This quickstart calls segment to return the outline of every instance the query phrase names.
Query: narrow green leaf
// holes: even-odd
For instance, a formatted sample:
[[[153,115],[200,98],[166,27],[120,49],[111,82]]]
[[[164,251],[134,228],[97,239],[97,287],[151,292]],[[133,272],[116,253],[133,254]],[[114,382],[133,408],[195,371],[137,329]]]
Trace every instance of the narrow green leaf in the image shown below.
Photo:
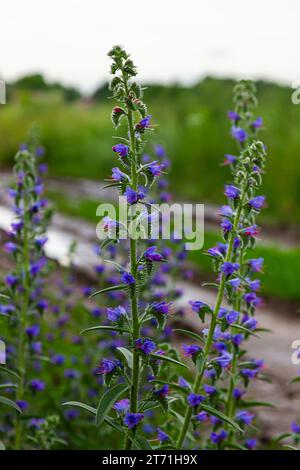
[[[5,405],[9,406],[13,408],[21,414],[22,412],[22,411],[18,405],[13,401],[12,400],[7,398],[8,397],[0,396],[0,403],[1,403]]]
[[[102,395],[99,401],[99,402],[96,415],[96,425],[99,426],[104,420],[107,414],[110,410],[113,405],[124,392],[128,389],[128,385],[126,384],[117,384]]]
[[[153,353],[152,355],[151,353],[151,357],[157,360],[159,360],[176,364],[187,369],[188,369],[188,367],[187,365],[176,360],[167,356],[157,354]]]
[[[181,386],[177,384],[170,382],[162,380],[152,380],[151,383],[164,385],[165,384],[169,385],[172,388],[181,392],[185,393],[185,394],[189,393],[189,389]]]
[[[203,338],[199,335],[191,331],[190,331],[183,329],[175,329],[171,330],[174,332],[178,332],[190,337],[197,340],[198,341],[203,343]]]
[[[107,331],[115,331],[127,333],[129,333],[131,332],[127,329],[114,326],[107,326],[97,325],[99,326],[90,327],[85,329],[80,332],[80,334],[82,334],[89,331],[94,331],[98,330]]]
[[[7,383],[3,384],[0,384],[0,389],[11,388],[17,388],[18,386],[17,384],[11,383]]]
[[[0,372],[4,372],[9,374],[17,378],[18,379],[19,379],[19,375],[14,371],[7,368],[3,366],[0,366]]]
[[[205,411],[206,411],[210,414],[217,417],[223,421],[227,423],[231,426],[238,431],[243,433],[244,431],[235,421],[230,418],[220,411],[208,405],[202,404],[201,403],[201,408]]]
[[[290,381],[292,382],[289,383],[293,384],[292,383],[300,382],[300,376],[298,377],[297,377]]]
[[[255,337],[260,338],[260,336],[256,334],[252,331],[245,327],[239,324],[231,324],[231,327],[242,331],[246,333]]]
[[[95,415],[96,415],[97,411],[96,408],[90,406],[84,403],[75,401],[71,401],[61,404],[64,406],[72,406],[80,408],[85,410]]]
[[[103,293],[119,290],[123,290],[127,288],[127,285],[125,284],[120,284],[120,285],[108,287],[95,292],[88,297],[91,298],[92,298]]]
[[[132,352],[127,349],[123,347],[118,347],[117,350],[120,351],[125,358],[129,368],[132,369],[133,367],[133,356]]]
[[[265,407],[276,408],[276,406],[271,403],[267,402],[251,401],[240,401],[239,404],[239,406],[244,408],[259,407]]]
[[[136,435],[132,440],[136,447],[140,450],[152,450],[152,448],[148,440],[144,438],[144,437],[140,435]]]

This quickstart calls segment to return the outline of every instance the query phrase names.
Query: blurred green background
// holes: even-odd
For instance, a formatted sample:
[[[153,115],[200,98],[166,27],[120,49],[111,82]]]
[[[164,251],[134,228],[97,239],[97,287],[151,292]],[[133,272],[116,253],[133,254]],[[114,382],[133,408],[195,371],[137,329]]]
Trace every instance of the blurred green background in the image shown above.
[[[110,149],[113,143],[110,114],[113,103],[109,99],[109,93],[106,83],[91,96],[83,96],[73,88],[66,88],[59,84],[48,84],[41,75],[32,75],[21,79],[8,86],[7,104],[0,106],[0,160],[2,168],[10,168],[18,144],[24,140],[29,129],[34,121],[40,126],[43,144],[47,150],[46,160],[52,176],[84,177],[101,180],[108,176],[115,156]],[[236,153],[236,146],[230,136],[230,125],[226,116],[227,111],[232,108],[232,89],[235,81],[222,79],[206,78],[188,88],[177,84],[169,86],[151,85],[145,92],[145,98],[157,129],[153,138],[154,142],[164,144],[172,163],[172,170],[169,176],[172,190],[178,199],[217,203],[222,202],[222,187],[229,175],[221,165],[225,153]],[[291,102],[292,89],[271,83],[257,82],[259,104],[257,115],[263,116],[265,125],[261,137],[267,146],[269,158],[263,191],[267,195],[268,207],[263,216],[270,222],[296,224],[300,219],[300,131],[300,108]]]

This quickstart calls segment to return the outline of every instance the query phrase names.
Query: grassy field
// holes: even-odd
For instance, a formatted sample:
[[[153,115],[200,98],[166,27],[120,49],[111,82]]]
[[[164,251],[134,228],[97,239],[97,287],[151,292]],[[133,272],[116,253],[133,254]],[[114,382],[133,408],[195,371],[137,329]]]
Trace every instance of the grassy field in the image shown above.
[[[229,80],[206,79],[189,88],[174,86],[165,87],[156,85],[146,91],[146,97],[156,130],[152,139],[145,151],[152,153],[152,143],[164,143],[172,163],[170,178],[172,191],[179,199],[218,203],[222,201],[222,186],[229,178],[228,172],[220,165],[225,153],[235,153],[235,144],[230,137],[229,123],[226,117],[227,110],[231,108],[233,82]],[[43,142],[47,150],[47,158],[52,176],[86,177],[101,180],[109,175],[112,162],[115,156],[110,149],[114,141],[111,137],[112,129],[110,119],[112,102],[108,100],[108,90],[104,86],[96,95],[97,101],[66,101],[59,91],[43,92],[34,92],[27,90],[18,90],[10,94],[7,105],[0,107],[0,132],[3,137],[0,142],[0,161],[3,166],[10,167],[17,145],[24,140],[27,132],[34,122],[39,125]],[[274,222],[298,223],[300,219],[300,165],[299,161],[300,147],[300,118],[299,107],[291,103],[291,89],[261,82],[258,85],[259,108],[256,114],[264,117],[266,128],[261,134],[269,152],[268,170],[264,178],[264,191],[267,196],[268,206],[265,212],[265,217]]]

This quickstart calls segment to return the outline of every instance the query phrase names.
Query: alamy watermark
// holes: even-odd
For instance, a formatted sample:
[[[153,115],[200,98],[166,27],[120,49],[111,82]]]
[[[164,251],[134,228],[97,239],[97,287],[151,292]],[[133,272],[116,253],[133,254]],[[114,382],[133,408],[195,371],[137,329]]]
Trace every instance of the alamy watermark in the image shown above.
[[[122,240],[130,238],[134,239],[169,240],[182,240],[185,244],[186,250],[198,250],[203,247],[204,239],[204,204],[183,204],[177,203],[169,204],[165,203],[161,204],[152,204],[141,202],[132,205],[128,205],[126,197],[120,195],[118,206],[108,203],[99,205],[96,212],[97,217],[101,217],[101,221],[97,224],[96,233],[98,239],[103,240],[108,238]]]
[[[0,79],[0,104],[6,104],[6,85],[4,81],[5,80]]]
[[[291,360],[292,364],[297,365],[299,365],[300,363],[300,340],[294,340],[291,345],[291,347],[294,351],[291,356]]]
[[[4,341],[2,340],[0,340],[0,364],[6,364],[6,346]]]

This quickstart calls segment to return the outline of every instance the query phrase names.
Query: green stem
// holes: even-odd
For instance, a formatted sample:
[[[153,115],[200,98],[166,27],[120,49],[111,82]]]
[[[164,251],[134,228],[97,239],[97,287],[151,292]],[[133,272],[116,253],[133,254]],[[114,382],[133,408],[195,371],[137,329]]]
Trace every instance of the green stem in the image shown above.
[[[22,400],[24,393],[24,386],[26,371],[26,337],[27,317],[30,295],[30,277],[29,273],[30,265],[29,253],[28,214],[26,197],[25,195],[24,204],[24,243],[23,247],[24,251],[24,279],[23,286],[24,290],[23,294],[19,328],[18,349],[18,354],[17,365],[19,376],[19,380],[16,395],[16,400]],[[22,440],[22,423],[20,415],[18,413],[16,417],[15,436],[15,449],[18,450],[21,448]]]
[[[210,350],[213,340],[215,329],[217,324],[218,314],[223,300],[226,281],[226,275],[222,273],[217,296],[216,304],[213,312],[204,352],[204,358],[201,370],[197,374],[193,389],[193,393],[198,393],[201,386]],[[235,217],[232,231],[230,235],[228,247],[224,262],[230,262],[231,260],[233,250],[235,234],[238,228],[241,214],[244,197],[244,193],[243,192]],[[181,448],[188,430],[192,414],[192,409],[190,406],[186,412],[183,426],[178,437],[176,445],[177,450]]]
[[[130,394],[130,412],[135,414],[138,410],[138,402],[140,367],[140,358],[137,349],[133,347],[133,361],[132,380]],[[128,111],[127,115],[130,138],[131,162],[131,180],[133,189],[137,191],[137,172],[136,149],[136,141],[132,111],[127,107]],[[140,335],[140,327],[138,307],[138,295],[136,286],[134,286],[131,292],[131,303],[132,325],[132,340],[133,346]],[[130,238],[130,258],[131,272],[134,278],[137,279],[137,243],[134,238]],[[126,450],[130,450],[132,446],[132,442],[129,436],[129,431],[126,436],[125,447]],[[127,96],[129,95],[126,78],[123,73],[124,84]]]

